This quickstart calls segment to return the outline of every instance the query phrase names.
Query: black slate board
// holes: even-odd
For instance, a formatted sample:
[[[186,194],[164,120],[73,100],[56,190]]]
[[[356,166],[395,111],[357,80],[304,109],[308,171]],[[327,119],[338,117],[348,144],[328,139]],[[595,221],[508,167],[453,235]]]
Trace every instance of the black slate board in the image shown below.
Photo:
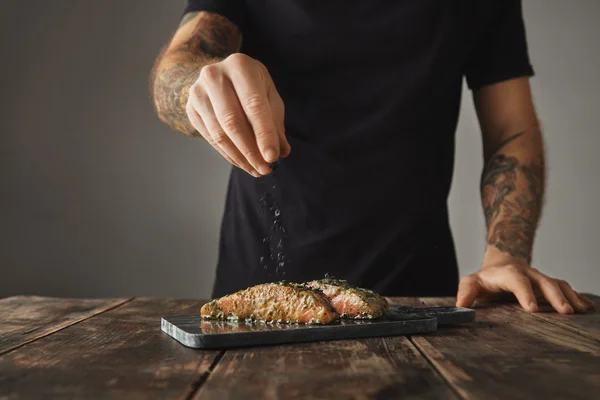
[[[434,332],[438,326],[475,321],[475,310],[451,307],[442,307],[424,308],[392,307],[383,317],[373,320],[355,320],[343,319],[338,322],[326,325],[282,324],[272,324],[256,322],[203,320],[199,315],[187,315],[164,317],[161,321],[161,329],[166,333],[184,345],[193,348],[213,349],[289,343],[362,338],[369,337],[405,335]]]
[[[475,310],[467,308],[457,307],[435,307],[417,308],[407,307],[391,306],[389,311],[385,314],[397,314],[405,316],[424,317],[435,317],[437,321],[437,326],[441,326],[472,322],[475,320],[476,314]]]

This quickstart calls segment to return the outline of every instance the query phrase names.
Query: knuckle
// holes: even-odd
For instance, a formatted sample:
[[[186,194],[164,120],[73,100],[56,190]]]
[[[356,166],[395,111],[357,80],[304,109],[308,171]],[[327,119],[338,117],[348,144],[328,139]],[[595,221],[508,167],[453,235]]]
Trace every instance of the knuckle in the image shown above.
[[[561,279],[556,280],[561,287],[569,288],[569,289],[571,288],[570,284],[566,281]]]
[[[220,147],[226,144],[227,140],[227,135],[222,131],[216,130],[218,131],[211,132],[212,144]]]
[[[245,107],[247,111],[251,116],[255,116],[260,114],[264,110],[265,106],[265,101],[263,97],[257,94],[252,94],[246,98],[244,104],[245,102]]]
[[[200,75],[200,79],[201,79],[206,82],[213,82],[217,81],[219,73],[219,67],[214,64],[210,64],[205,66],[201,69]],[[197,87],[200,85],[196,85]]]
[[[250,159],[254,157],[257,153],[256,151],[249,149],[245,149],[247,150],[242,151],[243,156],[247,159]]]
[[[245,66],[248,62],[250,58],[250,57],[242,53],[234,53],[230,55],[225,59],[226,63],[227,63],[234,67],[240,67]]]
[[[190,86],[189,93],[189,100],[192,98],[196,98],[201,97],[204,91],[201,85],[197,82],[196,82]]]
[[[270,130],[266,129],[259,129],[255,130],[255,135],[257,139],[262,140],[269,138],[272,136],[272,132]]]
[[[238,134],[240,127],[240,119],[236,113],[232,112],[225,112],[221,117],[221,124],[224,130],[232,133],[233,134]]]

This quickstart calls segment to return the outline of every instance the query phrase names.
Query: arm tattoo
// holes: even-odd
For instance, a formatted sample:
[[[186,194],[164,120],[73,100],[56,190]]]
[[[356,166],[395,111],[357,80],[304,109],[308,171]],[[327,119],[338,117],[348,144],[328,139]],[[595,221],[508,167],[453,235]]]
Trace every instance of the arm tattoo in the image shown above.
[[[241,34],[238,28],[226,18],[217,14],[204,12],[186,14],[182,21],[183,25],[200,15],[190,38],[178,47],[167,51],[161,55],[154,66],[152,76],[152,92],[157,113],[161,120],[175,130],[197,137],[198,133],[187,118],[186,106],[189,95],[189,89],[198,78],[200,69],[204,66],[221,60],[229,55],[238,51],[241,45]]]
[[[498,152],[507,145],[511,142],[520,137],[526,132],[522,131],[521,131],[505,139],[501,142],[496,150],[496,152]]]
[[[197,74],[191,71],[190,64],[191,59],[189,59],[184,62],[177,61],[169,65],[162,68],[158,68],[154,73],[154,83],[153,94],[155,107],[159,118],[170,127],[175,130],[193,136],[198,136],[197,132],[190,122],[187,116],[186,107],[190,88],[197,78]],[[203,57],[193,56],[189,57],[194,59],[199,63],[203,62]]]
[[[522,258],[530,262],[535,232],[541,212],[544,182],[544,164],[542,160],[528,164],[523,164],[515,157],[500,153],[496,153],[489,161],[483,171],[481,185],[481,194],[488,231],[488,244],[493,245],[515,257]]]
[[[194,52],[201,52],[210,56],[223,58],[239,50],[241,43],[241,35],[239,29],[226,18],[217,14],[202,12],[199,20],[189,40],[183,45],[183,49]]]

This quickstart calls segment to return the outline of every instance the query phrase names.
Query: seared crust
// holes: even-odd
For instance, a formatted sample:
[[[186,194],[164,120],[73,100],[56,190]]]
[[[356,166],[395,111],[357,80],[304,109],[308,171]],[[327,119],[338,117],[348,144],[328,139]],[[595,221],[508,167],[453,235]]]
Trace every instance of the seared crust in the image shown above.
[[[209,302],[201,308],[201,316],[206,319],[254,320],[267,322],[288,323],[326,324],[339,319],[339,315],[324,294],[308,286],[282,281],[282,282],[262,284],[251,287]]]
[[[360,288],[349,285],[345,280],[327,278],[308,282],[306,285],[313,288],[321,290],[329,299],[331,303],[342,318],[367,319],[378,318],[387,312],[389,307],[386,299],[373,291],[368,289]]]

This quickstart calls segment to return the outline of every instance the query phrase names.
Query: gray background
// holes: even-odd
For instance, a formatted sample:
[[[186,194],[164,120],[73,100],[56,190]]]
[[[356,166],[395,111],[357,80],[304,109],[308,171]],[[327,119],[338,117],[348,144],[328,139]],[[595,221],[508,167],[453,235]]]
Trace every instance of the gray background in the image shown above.
[[[154,115],[148,95],[147,79],[153,60],[178,23],[183,3],[160,0],[100,1],[54,0],[0,0],[0,218],[0,296],[31,294],[66,296],[101,296],[144,295],[178,297],[208,297],[214,275],[218,233],[228,172],[228,165],[202,142],[169,131]],[[535,98],[546,136],[549,171],[547,202],[533,262],[543,271],[569,280],[577,290],[600,293],[600,272],[595,259],[600,242],[600,213],[596,205],[600,196],[599,163],[600,133],[598,126],[600,95],[600,51],[600,31],[596,26],[600,11],[598,0],[524,0],[524,7],[531,57],[538,76],[532,82]],[[482,162],[479,132],[469,93],[465,92],[458,132],[456,172],[450,199],[452,225],[454,229],[462,276],[477,269],[484,250],[484,225],[479,203],[478,184]]]

